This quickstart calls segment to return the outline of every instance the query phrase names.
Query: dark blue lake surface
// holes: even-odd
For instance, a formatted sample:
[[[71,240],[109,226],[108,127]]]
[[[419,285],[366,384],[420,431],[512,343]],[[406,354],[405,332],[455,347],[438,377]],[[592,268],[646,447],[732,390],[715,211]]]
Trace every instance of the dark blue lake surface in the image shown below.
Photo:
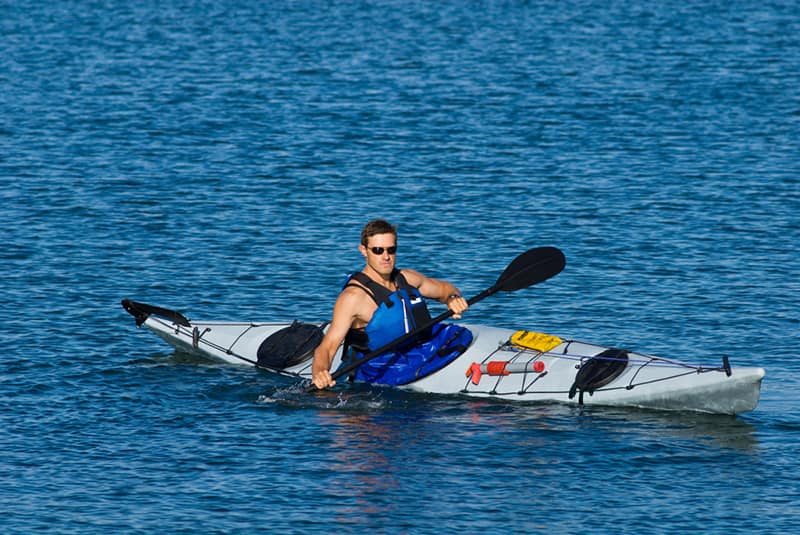
[[[368,532],[739,533],[792,531],[800,514],[800,380],[800,17],[793,2],[275,2],[21,2],[0,4],[0,305],[0,530],[4,532],[133,533]],[[292,382],[254,369],[214,364],[175,353],[151,334],[138,330],[118,303],[124,296],[178,309],[193,319],[327,320],[344,274],[362,265],[357,245],[363,223],[382,216],[400,225],[400,265],[450,280],[471,296],[490,285],[512,258],[532,246],[555,245],[567,254],[565,272],[527,291],[488,298],[467,313],[469,322],[535,330],[697,362],[718,363],[724,353],[735,364],[767,369],[758,410],[738,417],[486,402],[357,387],[306,396]]]

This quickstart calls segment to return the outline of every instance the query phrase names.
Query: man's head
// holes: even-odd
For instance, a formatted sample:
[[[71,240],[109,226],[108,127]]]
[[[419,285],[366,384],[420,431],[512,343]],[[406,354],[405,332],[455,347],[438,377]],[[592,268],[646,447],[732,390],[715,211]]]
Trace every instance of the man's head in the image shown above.
[[[397,234],[397,227],[382,219],[376,219],[367,223],[362,230],[361,235],[361,245],[366,247],[371,237],[378,234],[393,234],[396,242]]]
[[[366,259],[367,265],[381,275],[388,277],[391,273],[395,266],[397,241],[397,232],[396,227],[384,220],[379,219],[371,221],[365,225],[362,231],[361,238],[361,244],[359,248]]]

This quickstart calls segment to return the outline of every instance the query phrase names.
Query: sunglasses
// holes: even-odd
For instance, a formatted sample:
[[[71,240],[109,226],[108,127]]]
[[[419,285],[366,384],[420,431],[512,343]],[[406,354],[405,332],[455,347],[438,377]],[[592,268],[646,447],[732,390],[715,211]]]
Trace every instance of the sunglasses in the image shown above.
[[[386,248],[382,247],[370,247],[371,252],[376,255],[382,255],[386,251],[390,255],[395,255],[397,250],[397,246],[391,246]]]

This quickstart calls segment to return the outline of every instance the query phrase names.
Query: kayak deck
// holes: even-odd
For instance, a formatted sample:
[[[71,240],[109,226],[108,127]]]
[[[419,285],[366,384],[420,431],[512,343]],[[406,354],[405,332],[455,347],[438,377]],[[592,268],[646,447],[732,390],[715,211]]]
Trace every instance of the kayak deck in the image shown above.
[[[629,351],[625,368],[608,384],[583,393],[576,393],[573,388],[577,373],[589,360],[611,348],[567,339],[551,350],[543,352],[517,347],[508,341],[514,330],[471,327],[476,338],[471,349],[482,348],[483,360],[474,362],[489,368],[491,363],[508,363],[494,368],[504,368],[507,373],[483,374],[478,381],[465,377],[466,361],[459,359],[464,367],[450,366],[440,372],[410,385],[414,389],[428,392],[453,393],[452,384],[459,381],[459,392],[467,395],[531,401],[552,401],[592,405],[623,405],[666,410],[688,410],[714,413],[737,414],[754,410],[758,402],[761,382],[765,374],[763,368],[734,368],[694,365]],[[469,351],[471,357],[478,356],[481,352]]]
[[[400,387],[421,392],[523,401],[618,406],[631,406],[667,410],[695,411],[725,414],[738,414],[754,410],[758,402],[764,369],[754,367],[730,367],[725,359],[720,366],[703,366],[572,340],[559,340],[559,344],[545,351],[520,347],[511,341],[514,330],[476,325],[463,325],[473,332],[473,342],[465,352],[448,365],[432,374]],[[311,354],[296,365],[280,369],[264,365],[258,361],[259,348],[268,337],[291,325],[287,322],[272,323],[189,321],[183,317],[151,312],[137,316],[137,323],[145,326],[177,350],[231,363],[257,366],[279,374],[306,379],[311,377]],[[611,365],[617,368],[606,380],[576,388],[578,375],[582,368],[595,365],[600,368]],[[332,370],[341,365],[341,349],[334,358]],[[623,355],[625,362],[612,362]],[[322,330],[325,324],[315,324]]]

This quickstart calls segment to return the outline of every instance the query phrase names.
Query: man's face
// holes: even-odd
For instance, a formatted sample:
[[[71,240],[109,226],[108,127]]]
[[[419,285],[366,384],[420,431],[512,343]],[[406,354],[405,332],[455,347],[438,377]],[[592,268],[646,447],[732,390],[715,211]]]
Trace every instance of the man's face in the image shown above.
[[[360,248],[363,255],[365,256],[368,266],[380,274],[386,276],[390,275],[395,266],[396,260],[396,236],[390,233],[373,235],[369,238],[366,247],[362,245]]]

